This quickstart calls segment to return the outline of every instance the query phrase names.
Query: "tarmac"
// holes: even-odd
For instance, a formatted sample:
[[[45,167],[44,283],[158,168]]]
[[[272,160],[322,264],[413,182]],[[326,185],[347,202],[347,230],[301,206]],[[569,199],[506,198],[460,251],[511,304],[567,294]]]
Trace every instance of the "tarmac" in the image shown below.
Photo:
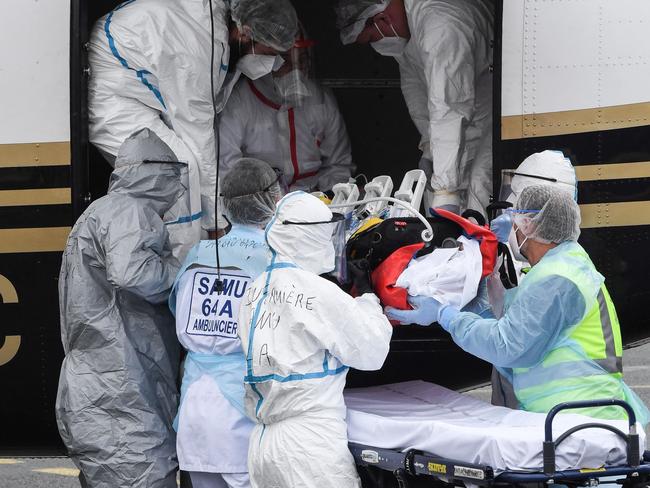
[[[0,458],[0,487],[5,488],[79,488],[78,471],[70,459],[63,457],[55,457],[51,458]],[[624,351],[624,372],[625,380],[630,387],[637,392],[647,405],[650,405],[650,343]],[[491,390],[489,386],[482,386],[466,392],[471,395],[489,402],[490,400]]]

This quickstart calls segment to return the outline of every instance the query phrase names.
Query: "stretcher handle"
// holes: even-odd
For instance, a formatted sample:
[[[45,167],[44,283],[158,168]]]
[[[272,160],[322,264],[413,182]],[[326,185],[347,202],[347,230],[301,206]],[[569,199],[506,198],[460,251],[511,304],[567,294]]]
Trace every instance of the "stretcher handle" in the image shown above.
[[[573,434],[581,430],[592,428],[598,428],[611,431],[626,441],[627,449],[627,465],[631,467],[638,466],[640,457],[639,444],[639,438],[636,428],[636,415],[631,406],[625,401],[614,399],[604,399],[600,400],[578,401],[560,403],[552,408],[546,416],[545,425],[545,436],[543,444],[543,466],[545,475],[551,475],[555,474],[556,449],[560,443]],[[563,410],[597,407],[602,406],[618,406],[627,411],[629,431],[627,435],[615,427],[602,423],[589,423],[578,425],[566,431],[553,442],[552,427],[553,420],[558,413]]]

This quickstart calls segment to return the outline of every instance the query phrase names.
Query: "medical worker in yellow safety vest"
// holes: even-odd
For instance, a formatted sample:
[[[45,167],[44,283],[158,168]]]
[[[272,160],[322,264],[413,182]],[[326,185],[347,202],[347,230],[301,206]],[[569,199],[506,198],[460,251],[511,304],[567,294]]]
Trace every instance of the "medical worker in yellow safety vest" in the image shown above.
[[[614,306],[604,284],[604,278],[595,268],[587,253],[578,243],[580,216],[578,204],[565,190],[545,185],[527,187],[521,192],[513,209],[500,219],[511,222],[510,241],[532,266],[521,284],[507,292],[504,315],[499,319],[492,318],[486,298],[479,296],[464,312],[429,297],[410,297],[415,310],[405,311],[387,309],[387,317],[403,322],[424,325],[438,322],[462,349],[493,364],[511,382],[521,409],[536,412],[548,412],[554,405],[567,401],[612,398],[624,400],[631,404],[642,424],[647,424],[650,413],[640,399],[622,380],[622,351],[619,326]],[[627,418],[621,408],[609,406],[580,409],[579,413],[603,419]]]

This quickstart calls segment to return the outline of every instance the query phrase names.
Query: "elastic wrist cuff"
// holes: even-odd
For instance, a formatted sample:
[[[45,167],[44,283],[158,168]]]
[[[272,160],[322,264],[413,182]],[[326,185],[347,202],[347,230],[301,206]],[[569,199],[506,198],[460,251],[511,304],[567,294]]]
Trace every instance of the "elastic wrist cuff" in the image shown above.
[[[447,305],[442,308],[439,312],[438,322],[445,330],[449,332],[449,327],[452,320],[459,312],[459,310],[451,305]]]
[[[459,193],[455,192],[441,191],[435,191],[433,196],[432,207],[439,207],[445,205],[451,205],[460,206],[460,197]]]

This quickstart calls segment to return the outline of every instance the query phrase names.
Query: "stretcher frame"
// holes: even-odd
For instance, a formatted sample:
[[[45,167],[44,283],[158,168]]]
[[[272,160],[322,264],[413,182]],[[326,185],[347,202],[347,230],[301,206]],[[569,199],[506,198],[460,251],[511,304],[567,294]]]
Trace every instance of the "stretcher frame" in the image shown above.
[[[350,443],[349,447],[357,465],[365,470],[365,474],[371,476],[378,471],[392,473],[393,481],[399,488],[409,488],[417,482],[417,486],[433,486],[443,484],[458,486],[500,487],[511,486],[537,486],[558,484],[571,487],[586,486],[598,486],[601,478],[620,477],[613,481],[608,478],[607,483],[615,483],[627,488],[645,487],[650,485],[650,451],[645,451],[641,460],[639,445],[639,436],[636,430],[636,416],[629,404],[620,400],[607,399],[603,400],[568,402],[560,404],[552,408],[547,415],[544,428],[545,432],[542,449],[543,455],[543,470],[538,472],[506,471],[496,475],[491,466],[459,461],[412,449],[403,452],[398,450],[381,448],[365,445]],[[576,469],[556,471],[555,462],[556,449],[565,439],[577,431],[597,428],[604,429],[614,433],[625,441],[627,448],[627,459],[624,465],[608,466],[597,469]],[[575,426],[553,439],[552,432],[552,422],[556,415],[563,410],[601,406],[617,406],[627,410],[629,430],[627,434],[610,425],[597,422],[591,422]],[[380,487],[385,486],[384,481],[373,483]]]

